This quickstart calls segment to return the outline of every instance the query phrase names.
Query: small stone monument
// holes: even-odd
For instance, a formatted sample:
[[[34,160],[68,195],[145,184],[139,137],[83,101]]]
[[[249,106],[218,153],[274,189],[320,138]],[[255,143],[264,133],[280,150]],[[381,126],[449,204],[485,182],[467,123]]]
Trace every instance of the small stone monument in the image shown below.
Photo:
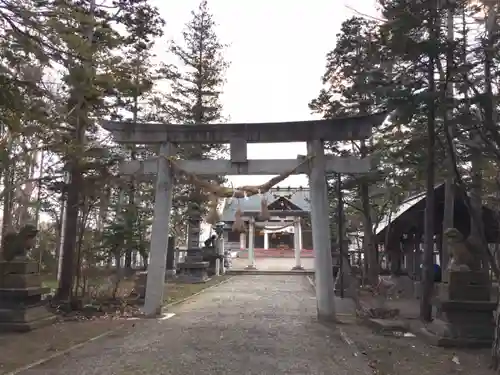
[[[487,271],[481,268],[479,254],[475,254],[470,251],[471,246],[456,229],[449,229],[445,234],[448,238],[453,257],[444,278],[443,282],[439,284],[438,293],[436,300],[437,316],[427,327],[423,329],[423,333],[437,346],[452,347],[466,347],[491,346],[493,340],[494,330],[493,312],[496,307],[496,302],[491,301],[491,283]]]
[[[135,296],[137,296],[138,301],[140,302],[144,302],[145,297],[146,293],[147,275],[147,271],[140,271],[136,273],[134,283],[134,288],[133,292]]]
[[[215,246],[211,246],[209,247],[205,247],[202,249],[203,253],[203,259],[204,261],[209,263],[208,273],[210,277],[211,276],[216,275],[217,271],[217,261],[222,262],[223,262],[224,258],[224,256],[218,253],[219,249]]]
[[[209,280],[208,275],[208,270],[210,263],[203,260],[203,250],[200,248],[192,248],[187,250],[187,254],[185,257],[183,262],[178,265],[179,274],[177,279],[182,282],[189,283],[203,283]]]
[[[0,263],[0,331],[25,332],[52,323],[56,317],[49,312],[42,300],[42,295],[49,293],[49,288],[43,288],[40,275],[38,263],[29,260],[26,256],[27,251],[32,248],[38,231],[31,225],[26,225],[17,233],[7,233],[2,244],[2,251],[3,259]]]

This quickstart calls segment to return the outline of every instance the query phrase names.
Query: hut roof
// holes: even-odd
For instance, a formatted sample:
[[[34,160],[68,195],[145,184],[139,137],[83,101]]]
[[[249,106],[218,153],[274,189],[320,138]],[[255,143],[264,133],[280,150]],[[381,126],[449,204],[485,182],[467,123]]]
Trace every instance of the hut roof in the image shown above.
[[[375,229],[375,234],[379,242],[384,241],[387,229],[392,233],[398,234],[423,233],[424,231],[426,197],[425,193],[420,193],[409,198],[399,206],[397,210],[383,219]],[[455,194],[454,213],[454,227],[458,229],[464,236],[468,236],[470,232],[470,216],[464,200],[457,190]],[[484,206],[483,207],[482,213],[486,237],[489,243],[495,243],[499,241],[500,237],[499,218],[498,213]],[[445,189],[444,184],[440,184],[435,187],[435,224],[434,233],[439,235],[442,231]]]

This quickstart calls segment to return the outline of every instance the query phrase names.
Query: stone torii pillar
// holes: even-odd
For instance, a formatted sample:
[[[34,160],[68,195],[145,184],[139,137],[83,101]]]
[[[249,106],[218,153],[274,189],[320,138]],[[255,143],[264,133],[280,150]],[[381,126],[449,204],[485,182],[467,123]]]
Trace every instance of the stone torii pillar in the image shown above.
[[[246,269],[253,270],[257,269],[256,268],[255,255],[255,218],[251,217],[249,220],[249,226],[248,237],[249,235],[248,244],[248,259],[249,263]]]
[[[264,235],[263,233],[264,239],[264,249],[267,250],[269,249],[269,233],[268,231],[264,229]]]
[[[302,251],[303,247],[302,228],[301,222],[301,218],[299,218],[298,223],[298,235],[299,247]]]
[[[299,219],[298,217],[294,219],[294,248],[295,262],[295,266],[291,269],[294,270],[303,270],[303,267],[301,265],[301,253],[302,247],[300,235],[301,228],[300,227],[300,217]]]
[[[246,243],[246,234],[244,233],[240,233],[240,250],[245,250],[247,248]]]
[[[172,144],[166,143],[161,145],[160,150],[160,156],[157,160],[158,164],[158,171],[155,190],[154,219],[152,225],[149,262],[151,266],[148,266],[145,302],[143,311],[146,316],[155,316],[161,313],[161,309],[163,304],[164,290],[164,284],[166,269],[166,263],[169,235],[168,231],[172,206],[172,176],[169,164],[165,158],[175,153]]]
[[[314,140],[307,143],[308,154],[316,156],[311,160],[310,167],[309,181],[311,200],[311,218],[313,230],[312,236],[313,236],[316,294],[318,319],[326,321],[335,321],[335,297],[333,285],[333,278],[332,259],[330,245],[330,234],[327,189],[325,175],[325,158],[323,141],[318,140]]]

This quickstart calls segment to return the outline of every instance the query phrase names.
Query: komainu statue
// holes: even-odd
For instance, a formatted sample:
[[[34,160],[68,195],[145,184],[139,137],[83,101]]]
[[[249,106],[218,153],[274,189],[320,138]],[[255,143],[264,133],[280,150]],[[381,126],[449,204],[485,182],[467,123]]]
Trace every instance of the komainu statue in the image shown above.
[[[9,262],[17,259],[20,260],[25,260],[27,253],[30,249],[34,247],[36,238],[38,231],[35,226],[28,224],[23,226],[19,232],[11,232],[6,234],[3,239],[1,253],[3,260]]]
[[[472,270],[476,271],[480,269],[481,265],[481,256],[474,251],[475,247],[471,244],[469,240],[464,238],[461,232],[454,228],[445,230],[444,235],[447,241],[452,257],[448,265],[448,270],[453,271],[468,271]]]

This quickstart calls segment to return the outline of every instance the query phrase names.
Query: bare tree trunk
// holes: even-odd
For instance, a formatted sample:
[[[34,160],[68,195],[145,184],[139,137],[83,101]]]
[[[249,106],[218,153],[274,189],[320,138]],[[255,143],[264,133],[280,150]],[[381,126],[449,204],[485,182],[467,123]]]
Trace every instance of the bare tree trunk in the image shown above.
[[[58,263],[57,270],[57,281],[59,282],[61,278],[63,256],[64,258],[63,250],[65,230],[67,219],[67,200],[66,187],[69,182],[69,176],[67,172],[65,172],[64,177],[64,186],[63,190],[61,194],[61,207],[59,224],[58,228],[57,253],[57,259]]]
[[[44,155],[45,157],[44,151],[40,151],[40,161],[38,177],[39,179],[38,183],[37,196],[37,205],[35,211],[35,224],[38,228],[39,223],[41,207],[39,203],[40,203],[41,196],[43,183],[42,180],[43,176],[44,160]]]
[[[139,90],[140,72],[141,56],[137,55],[135,63],[136,63],[135,70],[134,86],[133,109],[133,123],[136,124],[138,119],[139,105]],[[125,262],[124,266],[125,270],[132,270],[132,254],[134,250],[134,245],[133,241],[128,241],[125,252]],[[135,182],[132,176],[129,185],[129,199],[128,203],[129,215],[130,217],[130,210],[134,209],[135,203]],[[135,146],[131,144],[131,160],[136,160],[136,153]],[[128,217],[129,222],[132,227],[127,229],[132,232],[134,229],[132,218]]]
[[[132,178],[130,182],[129,181],[128,208],[127,223],[130,224],[130,228],[127,228],[128,231],[134,231],[134,223],[136,220],[136,218],[132,219],[130,216],[130,211],[135,212],[134,208],[135,204],[135,183]],[[127,241],[125,252],[125,261],[124,266],[125,270],[132,270],[132,254],[134,250],[134,245],[135,245],[133,241]],[[136,161],[136,154],[135,150],[131,150],[131,159]]]
[[[13,142],[12,137],[9,136],[9,139],[5,151],[5,156],[3,168],[3,180],[4,190],[3,205],[2,228],[2,236],[4,236],[8,231],[12,229],[12,217],[13,195],[13,172],[12,165],[10,159],[12,150]]]
[[[31,180],[34,178],[36,167],[36,155],[27,163],[24,177],[28,182],[24,183],[24,188],[19,187],[19,198],[18,215],[17,213],[18,221],[18,228],[22,227],[30,221],[31,217],[30,213],[29,208],[31,202],[31,198],[35,187],[35,182]]]
[[[484,105],[484,124],[487,130],[491,131],[495,131],[496,123],[496,106],[492,84],[492,73],[494,53],[495,36],[498,27],[497,22],[498,15],[497,12],[498,2],[492,2],[482,1],[487,8],[486,25],[486,42],[484,48],[484,53],[485,57],[484,64],[484,82],[485,88],[484,92],[485,96]],[[495,319],[495,325],[494,338],[492,348],[492,359],[491,366],[494,370],[498,370],[500,363],[500,306],[498,304]],[[476,229],[475,236],[479,235],[481,240],[481,245],[485,245],[484,236],[484,232],[478,232],[483,230],[484,226],[482,220],[482,206],[480,205],[480,214],[472,208],[471,216],[478,221],[474,226]],[[481,196],[474,193],[471,199],[471,206],[476,206],[481,203]],[[474,181],[480,177],[478,171],[474,170],[479,176],[473,176]],[[477,163],[481,162],[478,156],[474,155]],[[488,255],[488,249],[484,249],[483,254]],[[496,268],[496,263],[491,266]],[[472,202],[474,198],[475,203]]]
[[[83,182],[83,176],[77,155],[73,155],[69,164],[70,168],[70,181],[68,185],[67,208],[66,223],[64,236],[62,266],[58,288],[56,296],[60,300],[69,300],[72,294],[72,290],[74,271],[74,261],[76,242],[78,231],[78,219],[79,213],[80,193]],[[86,123],[88,119],[88,112],[83,94],[78,87],[74,87],[71,95],[75,97],[76,107],[75,141],[78,146],[82,145],[85,140],[85,133]],[[93,39],[94,31],[94,24],[85,25],[84,31],[87,36],[87,41],[91,44]],[[89,15],[93,20],[96,4],[95,0],[91,0],[89,6]],[[91,65],[86,57],[84,65],[88,74],[90,71]],[[81,84],[90,84],[90,82],[85,82]],[[88,76],[86,80],[91,80]]]
[[[367,274],[368,283],[375,286],[378,282],[379,268],[376,251],[375,237],[373,231],[373,223],[371,213],[371,209],[369,193],[369,183],[365,177],[361,177],[360,190],[360,196],[363,214],[363,226],[364,234],[363,243],[365,259],[365,263],[367,268]],[[361,140],[360,148],[361,158],[366,157],[368,152],[365,142]]]
[[[420,306],[420,318],[424,321],[432,321],[432,299],[434,280],[433,263],[434,243],[435,189],[435,149],[436,145],[435,120],[435,60],[434,52],[429,53],[428,74],[428,80],[429,84],[428,91],[428,106],[427,110],[428,114],[427,135],[428,139],[427,152],[427,166],[426,170],[427,174],[426,191],[425,225],[424,244],[423,278],[422,287],[422,296]],[[437,14],[436,4],[431,4],[431,13],[429,21],[429,32],[431,40],[437,40],[436,29]]]
[[[454,227],[454,204],[455,200],[454,173],[454,162],[450,152],[449,151],[446,159],[447,165],[447,176],[445,182],[445,193],[442,231],[443,233],[448,229]],[[453,65],[453,49],[452,44],[454,40],[454,25],[453,10],[449,8],[447,19],[447,34],[449,45],[446,61],[447,70],[446,68],[447,98],[453,98],[454,92],[452,81],[452,77],[450,77]],[[449,253],[448,242],[444,236],[441,236],[441,248],[442,262],[441,266],[443,270],[446,270],[449,259]],[[445,126],[445,131],[449,132],[449,136],[453,139],[454,135],[454,130],[451,123],[452,113],[452,109],[450,108],[445,110],[444,118]]]
[[[471,216],[471,222],[470,241],[479,247],[483,247],[484,225],[482,215],[482,169],[483,157],[480,148],[481,137],[478,129],[471,130],[472,147],[470,149],[471,173],[472,181],[470,195],[470,208],[475,214]],[[492,74],[493,60],[496,17],[496,10],[494,4],[488,8],[486,23],[486,30],[487,42],[485,46],[484,76],[485,86],[485,97],[484,120],[488,128],[494,128],[496,125],[496,106],[492,85]],[[486,256],[488,253],[488,248],[481,252],[483,267],[488,267],[488,260]]]
[[[43,149],[40,153],[40,161],[38,177],[39,179],[37,189],[37,205],[35,209],[35,225],[38,229],[39,226],[40,212],[41,209],[40,204],[42,188],[43,183],[42,182],[44,163],[44,152]],[[42,269],[43,261],[44,249],[39,246],[38,245],[39,251],[39,269],[41,270]]]

